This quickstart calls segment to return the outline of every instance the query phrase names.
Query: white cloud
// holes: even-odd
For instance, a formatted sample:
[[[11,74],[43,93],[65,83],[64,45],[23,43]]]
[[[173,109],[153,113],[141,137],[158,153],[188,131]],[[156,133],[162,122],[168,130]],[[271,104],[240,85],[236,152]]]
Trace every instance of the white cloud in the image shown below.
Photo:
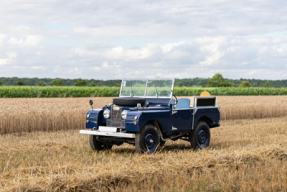
[[[163,67],[164,65],[163,64],[164,62],[163,61],[159,61],[159,62],[152,63],[150,64],[154,67]]]
[[[159,46],[156,44],[148,44],[143,47],[139,48],[133,48],[125,50],[121,46],[115,47],[105,53],[106,58],[111,59],[119,59],[127,61],[134,60],[140,60],[147,59],[151,57],[156,54],[159,50]]]
[[[0,45],[3,44],[5,39],[6,39],[6,35],[5,34],[1,34],[0,32]]]
[[[218,51],[214,52],[210,55],[205,57],[207,58],[205,60],[200,62],[200,64],[204,65],[211,66],[214,64],[218,64],[216,63],[224,56],[224,52],[223,52]]]
[[[116,68],[120,68],[122,66],[116,63],[118,62],[113,62],[112,64],[108,64],[108,62],[106,61],[102,63],[102,67],[107,69],[108,68],[115,69],[116,71]]]
[[[98,78],[107,79],[125,77],[156,77],[154,76],[185,78],[197,76],[207,77],[216,72],[222,72],[225,77],[234,78],[248,77],[261,78],[287,78],[282,72],[287,70],[286,62],[287,58],[287,25],[286,20],[287,2],[278,0],[270,1],[234,1],[218,0],[196,1],[172,0],[147,2],[142,0],[131,3],[127,1],[114,1],[108,4],[104,1],[85,0],[72,3],[66,0],[60,1],[40,1],[32,0],[28,3],[17,0],[13,3],[2,0],[0,8],[0,25],[5,27],[0,28],[0,60],[1,74],[12,74],[13,76],[83,78],[95,78],[95,72]],[[265,73],[272,70],[272,74]]]
[[[161,46],[163,54],[164,53],[168,53],[169,52],[175,47],[185,44],[185,42],[183,41],[178,42],[180,43],[172,43],[166,44],[162,46]]]
[[[103,61],[102,67],[105,68],[109,67],[108,64],[108,62],[106,60],[104,63]]]
[[[6,65],[12,63],[15,58],[17,57],[17,53],[15,52],[7,52],[5,53],[4,54],[4,58],[1,58],[0,56],[0,66],[2,65]]]
[[[179,50],[173,50],[175,51],[168,53],[170,54],[166,54],[167,59],[178,60],[176,59],[181,59],[192,56],[193,53],[191,53],[187,50],[183,51]]]
[[[54,73],[57,73],[62,71],[62,68],[60,66],[56,66],[53,70]]]
[[[22,66],[13,66],[14,69],[24,69],[26,67]]]
[[[40,69],[45,69],[44,66],[33,66],[29,69],[37,69],[35,70]]]
[[[89,56],[94,56],[98,55],[98,53],[94,51],[89,51],[85,49],[81,48],[72,48],[71,50],[72,54],[82,57]]]
[[[13,46],[34,46],[38,45],[41,41],[43,41],[44,38],[41,36],[29,35],[24,38],[20,38],[12,37],[8,40],[8,43]]]
[[[17,53],[15,52],[9,52],[5,54],[9,57],[7,58],[13,59],[17,57]]]
[[[101,69],[100,67],[93,67],[93,70],[98,72],[102,70]]]
[[[219,46],[223,44],[226,40],[226,38],[224,37],[206,37],[202,38],[198,38],[196,39],[196,43],[200,45],[201,46],[200,49],[202,51],[212,52],[216,52],[218,50]]]
[[[0,59],[0,66],[3,65],[9,64],[8,63],[8,59]]]
[[[76,67],[75,67],[73,68],[72,68],[68,70],[68,74],[70,74],[81,75],[82,73],[83,72]]]

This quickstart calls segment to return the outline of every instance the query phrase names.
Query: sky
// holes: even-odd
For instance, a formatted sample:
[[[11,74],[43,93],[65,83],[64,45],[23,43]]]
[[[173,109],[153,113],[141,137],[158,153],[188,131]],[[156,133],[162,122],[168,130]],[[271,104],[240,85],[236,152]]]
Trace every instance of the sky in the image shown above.
[[[203,1],[193,0],[137,0],[131,1],[123,0],[119,1],[111,0],[83,0],[79,1],[69,0],[0,0],[0,77],[24,77],[84,79],[156,78],[178,78],[211,77],[216,73],[221,73],[225,78],[236,79],[242,78],[257,79],[287,79],[287,0],[244,0],[238,1],[228,0],[207,0]]]

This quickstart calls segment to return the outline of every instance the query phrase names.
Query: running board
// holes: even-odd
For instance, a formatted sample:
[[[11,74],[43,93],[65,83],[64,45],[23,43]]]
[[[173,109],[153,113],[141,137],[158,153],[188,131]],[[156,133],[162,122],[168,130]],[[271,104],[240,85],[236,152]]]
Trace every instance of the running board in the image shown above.
[[[80,133],[83,134],[91,135],[106,136],[112,137],[127,138],[135,138],[135,134],[134,133],[130,133],[114,132],[110,132],[98,131],[96,130],[94,131],[80,130]]]

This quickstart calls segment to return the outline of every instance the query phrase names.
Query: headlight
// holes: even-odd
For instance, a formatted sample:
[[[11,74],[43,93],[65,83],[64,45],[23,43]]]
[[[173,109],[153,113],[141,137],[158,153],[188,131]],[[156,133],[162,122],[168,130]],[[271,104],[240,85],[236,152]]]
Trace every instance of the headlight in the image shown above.
[[[127,110],[124,110],[124,112],[123,110],[121,114],[122,118],[122,119],[126,119],[128,111]]]
[[[110,117],[110,110],[109,109],[105,109],[103,113],[105,119],[111,118]]]

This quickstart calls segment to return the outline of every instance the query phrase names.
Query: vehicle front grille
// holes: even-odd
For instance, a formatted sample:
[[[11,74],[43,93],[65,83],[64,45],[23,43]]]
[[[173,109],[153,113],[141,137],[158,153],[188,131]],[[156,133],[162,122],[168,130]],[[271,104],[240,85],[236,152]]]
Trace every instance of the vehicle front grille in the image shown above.
[[[122,110],[122,108],[117,106],[112,106],[111,109],[111,115],[110,119],[107,119],[107,126],[112,127],[124,128],[125,126],[125,120],[122,120],[121,116]]]

